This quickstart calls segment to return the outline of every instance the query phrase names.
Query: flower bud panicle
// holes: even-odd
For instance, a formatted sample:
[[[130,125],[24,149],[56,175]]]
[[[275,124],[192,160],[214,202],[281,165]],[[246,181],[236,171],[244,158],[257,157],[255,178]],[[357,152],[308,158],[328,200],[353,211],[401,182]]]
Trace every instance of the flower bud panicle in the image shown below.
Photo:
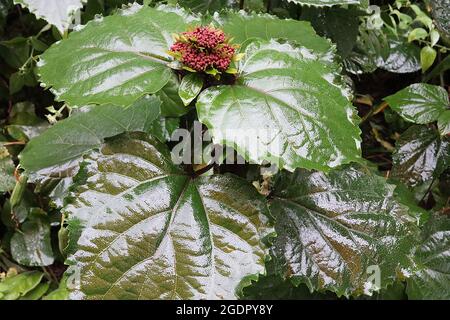
[[[230,65],[236,50],[232,45],[228,44],[224,32],[221,30],[209,26],[207,27],[197,27],[192,31],[182,33],[182,37],[171,46],[170,51],[179,54],[181,62],[188,67],[196,71],[203,72],[209,69],[215,69],[221,72],[226,71]]]

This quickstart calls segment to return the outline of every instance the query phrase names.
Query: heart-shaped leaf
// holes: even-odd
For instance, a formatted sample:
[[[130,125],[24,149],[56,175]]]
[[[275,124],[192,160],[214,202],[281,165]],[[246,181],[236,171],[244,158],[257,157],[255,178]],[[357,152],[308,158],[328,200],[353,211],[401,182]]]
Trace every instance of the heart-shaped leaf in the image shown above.
[[[68,259],[79,269],[81,277],[79,288],[73,291],[71,297],[77,299],[234,299],[242,282],[264,271],[264,257],[267,251],[261,241],[270,229],[267,225],[267,207],[264,200],[248,182],[231,175],[222,175],[194,178],[187,176],[171,163],[169,153],[165,146],[141,134],[128,134],[112,139],[95,152],[86,157],[78,179],[84,179],[73,196],[73,202],[64,209],[69,216],[70,240],[68,250],[75,253]]]
[[[213,17],[214,21],[224,32],[232,37],[234,43],[241,44],[252,38],[258,38],[266,40],[281,38],[294,42],[311,50],[314,50],[317,55],[322,54],[324,61],[329,60],[330,62],[334,58],[332,45],[330,41],[317,35],[309,22],[290,19],[280,19],[275,16],[267,14],[249,14],[242,12],[233,12],[229,11]]]
[[[414,186],[438,177],[450,164],[450,143],[447,138],[441,138],[436,130],[431,129],[426,126],[412,126],[405,131],[397,142],[395,151],[392,156],[393,160],[393,165],[391,173],[392,177],[397,178],[408,185]]]
[[[114,104],[124,106],[128,106],[144,94],[157,92],[164,87],[172,76],[172,70],[167,66],[167,62],[171,61],[170,56],[166,53],[173,41],[170,34],[185,31],[188,26],[186,18],[176,13],[163,11],[148,7],[142,7],[136,4],[131,7],[111,16],[91,21],[80,31],[74,32],[68,38],[54,45],[42,55],[39,64],[39,72],[43,83],[51,88],[57,100],[63,100],[71,105],[80,106],[91,104]]]
[[[380,288],[385,288],[395,280],[397,267],[408,265],[407,255],[412,248],[417,230],[409,215],[410,208],[398,201],[394,196],[395,186],[386,183],[385,179],[370,173],[368,170],[347,167],[343,169],[332,171],[327,175],[321,172],[309,172],[305,170],[297,170],[294,174],[282,173],[275,184],[275,193],[270,208],[276,219],[275,229],[277,233],[275,244],[274,253],[279,261],[282,273],[297,283],[305,283],[311,290],[330,290],[340,295],[360,294],[364,293],[368,294]]]
[[[214,142],[233,147],[248,160],[255,163],[262,163],[265,159],[289,170],[299,167],[324,170],[346,163],[360,160],[360,132],[353,107],[349,101],[347,89],[339,81],[339,69],[336,65],[322,62],[322,55],[301,47],[273,41],[255,40],[246,47],[244,59],[239,62],[239,74],[235,85],[226,85],[209,88],[201,93],[197,102],[198,117],[212,132]]]

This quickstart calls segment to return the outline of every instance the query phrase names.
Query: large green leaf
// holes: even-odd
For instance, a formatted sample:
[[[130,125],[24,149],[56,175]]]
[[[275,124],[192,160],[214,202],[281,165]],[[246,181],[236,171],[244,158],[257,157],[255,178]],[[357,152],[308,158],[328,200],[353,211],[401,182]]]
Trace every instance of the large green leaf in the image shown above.
[[[212,131],[214,143],[225,144],[234,148],[250,162],[261,163],[266,160],[290,170],[300,167],[324,170],[360,159],[360,131],[358,127],[354,109],[349,100],[346,88],[339,83],[339,68],[333,64],[325,63],[321,60],[321,56],[303,47],[297,47],[288,43],[283,44],[275,41],[256,40],[249,44],[245,51],[245,57],[239,64],[239,72],[236,84],[212,87],[202,92],[197,101],[198,118]]]
[[[66,119],[59,122],[39,136],[29,142],[20,156],[21,160],[21,164],[27,171],[37,171],[51,166],[63,164],[67,162],[78,158],[88,151],[101,145],[104,139],[128,131],[148,131],[151,127],[153,121],[159,116],[161,101],[157,98],[153,96],[146,96],[127,108],[111,105],[87,107]]]
[[[69,27],[74,17],[75,12],[83,7],[83,3],[87,2],[87,0],[14,0],[14,3],[20,4],[24,7],[28,8],[31,12],[35,14],[37,18],[41,18],[45,20],[49,23],[55,26],[60,32],[60,33],[64,33]]]
[[[334,58],[330,41],[317,35],[309,22],[289,19],[279,19],[278,17],[267,14],[248,14],[241,11],[237,13],[229,11],[214,16],[214,22],[224,30],[224,32],[232,37],[234,43],[241,44],[252,38],[260,38],[266,40],[281,38],[294,42],[309,49],[313,50],[318,54],[323,54],[324,60]]]
[[[391,176],[399,179],[403,182],[411,186],[415,186],[433,178],[437,178],[450,164],[450,143],[447,138],[441,139],[438,132],[426,126],[420,126],[416,125],[409,128],[402,134],[396,145],[396,149],[393,155],[393,164]]]
[[[448,94],[446,90],[439,86],[422,83],[417,83],[411,85],[388,97],[383,99],[388,102],[389,106],[401,115],[405,120],[420,124],[426,124],[438,120],[441,116],[445,117],[444,113],[450,114],[450,104]]]
[[[414,258],[416,263],[416,269],[413,273],[407,280],[407,292],[409,299],[417,299],[421,300],[426,299],[437,299],[450,300],[450,219],[444,216],[440,217],[436,216],[429,222],[424,231],[425,235],[421,246],[415,252]]]
[[[413,237],[417,231],[414,223],[410,222],[409,208],[394,197],[395,186],[386,183],[385,179],[362,169],[348,167],[343,169],[332,171],[327,175],[321,172],[309,172],[305,170],[298,170],[292,174],[284,172],[279,177],[275,185],[274,199],[271,203],[270,208],[276,220],[275,229],[278,237],[275,241],[274,253],[280,263],[280,269],[285,276],[291,277],[294,283],[304,283],[312,290],[330,290],[342,295],[369,293],[377,288],[369,279],[373,271],[378,269],[380,278],[379,288],[385,288],[395,280],[397,267],[408,264],[407,255],[413,247]]]
[[[54,45],[42,55],[39,63],[41,80],[45,85],[52,88],[57,100],[63,100],[72,105],[80,106],[90,104],[113,104],[127,106],[131,104],[145,93],[155,93],[164,87],[172,75],[172,70],[166,65],[170,58],[166,51],[170,48],[172,41],[171,34],[185,31],[187,27],[186,18],[176,13],[157,10],[149,7],[142,7],[136,4],[131,7],[115,15],[89,22],[81,31],[71,33],[68,39]]]
[[[360,0],[287,0],[287,1],[304,6],[325,7],[329,7],[339,5],[348,5],[355,4],[359,5],[363,2]]]
[[[76,246],[75,253],[68,259],[81,271],[80,287],[72,292],[72,299],[225,299],[235,298],[242,279],[256,279],[256,274],[264,272],[264,258],[266,250],[260,240],[271,230],[267,226],[267,207],[264,200],[248,182],[231,175],[222,175],[193,178],[186,175],[171,163],[169,151],[164,146],[140,133],[120,136],[107,142],[99,152],[94,152],[86,157],[80,176],[87,182],[79,186],[72,203],[64,209],[69,215],[69,228],[71,236],[70,252]],[[79,237],[77,245],[72,244]]]

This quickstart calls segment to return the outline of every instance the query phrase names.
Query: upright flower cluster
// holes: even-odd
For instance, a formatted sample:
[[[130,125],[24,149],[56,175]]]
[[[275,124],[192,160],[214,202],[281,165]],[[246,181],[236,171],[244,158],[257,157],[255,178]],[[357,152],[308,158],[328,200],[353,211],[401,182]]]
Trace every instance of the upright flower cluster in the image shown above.
[[[193,30],[184,32],[180,35],[175,36],[176,41],[171,47],[169,53],[173,56],[185,66],[195,71],[201,72],[220,73],[228,70],[235,54],[236,50],[234,46],[228,43],[229,41],[222,30],[209,26],[197,27]]]

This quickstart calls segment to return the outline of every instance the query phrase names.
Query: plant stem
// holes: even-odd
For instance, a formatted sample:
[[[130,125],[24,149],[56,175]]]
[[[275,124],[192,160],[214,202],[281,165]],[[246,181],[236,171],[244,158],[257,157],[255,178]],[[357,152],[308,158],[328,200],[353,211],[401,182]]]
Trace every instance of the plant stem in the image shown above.
[[[384,101],[377,106],[378,107],[373,108],[362,118],[361,123],[361,124],[368,120],[368,119],[374,115],[375,115],[382,111],[388,106],[387,102]]]
[[[244,4],[245,0],[240,0],[239,4],[239,8],[241,11],[244,7]]]

